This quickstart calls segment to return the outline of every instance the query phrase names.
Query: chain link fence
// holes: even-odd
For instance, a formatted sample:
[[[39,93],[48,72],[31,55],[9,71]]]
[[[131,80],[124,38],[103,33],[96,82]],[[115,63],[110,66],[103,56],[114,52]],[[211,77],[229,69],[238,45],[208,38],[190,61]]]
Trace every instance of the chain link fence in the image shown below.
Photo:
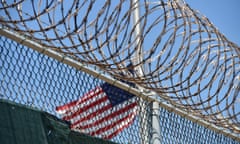
[[[93,89],[105,82],[89,74],[76,69],[47,56],[42,54],[2,36],[0,38],[0,98],[14,102],[30,106],[47,112],[58,117],[61,117],[56,111],[56,107],[78,99],[92,89]],[[155,139],[156,138],[162,143],[177,143],[181,144],[204,143],[218,144],[222,143],[227,144],[236,144],[240,142],[199,125],[193,121],[187,119],[165,109],[160,107],[157,116],[157,120],[160,126],[159,135],[154,138],[155,128],[152,124],[152,117],[154,113],[151,111],[152,103],[138,97],[137,101],[139,106],[138,113],[132,124],[110,140],[116,142],[126,144],[154,143]]]

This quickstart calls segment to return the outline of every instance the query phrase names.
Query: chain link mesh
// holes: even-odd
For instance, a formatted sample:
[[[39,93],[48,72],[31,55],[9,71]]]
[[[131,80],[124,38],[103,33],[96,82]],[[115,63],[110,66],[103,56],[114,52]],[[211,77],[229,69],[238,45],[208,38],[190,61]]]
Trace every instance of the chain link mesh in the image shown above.
[[[103,81],[88,74],[80,71],[49,57],[4,37],[0,36],[0,98],[34,107],[60,117],[55,110],[56,107],[70,101],[78,99],[80,97],[91,89],[103,83]],[[166,110],[167,109],[160,108],[158,119],[160,127],[160,134],[159,138],[162,143],[182,143],[186,144],[199,143],[216,143],[237,144],[239,142],[216,132],[208,129],[182,117]],[[151,144],[153,140],[152,136],[155,132],[151,125],[151,119],[152,115],[151,110],[151,102],[145,101],[144,106],[142,102],[143,100],[139,98],[139,114],[135,119],[133,124],[111,140],[118,143],[129,143],[133,144],[146,142]],[[141,113],[148,111],[145,117],[141,117]]]
[[[36,1],[31,0],[25,1],[21,0],[15,1],[10,1],[2,0],[0,4],[0,24],[13,31],[20,33],[44,46],[61,53],[83,63],[95,65],[115,77],[132,82],[157,93],[159,97],[164,99],[176,107],[218,126],[228,129],[233,133],[239,135],[240,131],[239,127],[240,111],[238,107],[239,103],[239,87],[240,83],[239,66],[239,58],[240,54],[239,47],[230,41],[222,34],[214,26],[207,18],[191,8],[182,0],[164,0],[154,1],[142,0],[139,5],[127,0],[112,1],[108,0],[103,2],[95,0],[89,1],[85,0],[81,1],[48,0],[44,1],[40,0]],[[133,68],[141,68],[143,72],[137,72],[135,76],[128,72],[126,66],[133,61]],[[140,9],[141,13],[139,20],[134,24],[131,23],[132,14],[136,9]],[[143,50],[138,57],[134,54],[140,46]],[[142,31],[139,35],[135,35],[139,24]],[[51,83],[46,80],[46,84]]]
[[[91,65],[100,69],[115,78],[134,83],[147,90],[156,93],[158,98],[189,114],[193,115],[238,137],[240,133],[239,123],[240,115],[240,110],[238,106],[240,102],[239,94],[240,86],[240,54],[239,47],[227,39],[207,18],[191,8],[182,0],[162,0],[156,1],[140,0],[139,3],[126,0],[110,1],[112,0],[100,1],[95,0],[89,1],[85,0],[81,1],[48,0],[44,1],[24,0],[9,1],[4,0],[0,1],[0,20],[1,32],[5,29],[22,35],[26,38],[58,53],[84,64]],[[21,45],[1,37],[1,97],[17,102],[38,107],[52,114],[56,114],[54,110],[56,106],[75,99],[84,94],[89,90],[103,83],[103,81],[69,66],[65,65]],[[143,132],[150,124],[149,120],[144,118],[138,119],[147,125],[142,127],[136,124],[132,131],[138,127],[137,131]],[[137,9],[141,11],[139,19],[132,23],[133,14]],[[151,139],[147,132],[146,136],[136,138],[136,143]],[[131,62],[134,75],[126,68]],[[141,108],[147,109],[150,102],[146,101]],[[163,137],[173,141],[169,130],[168,135]],[[136,32],[140,25],[141,32]],[[119,140],[126,142],[126,138]],[[117,138],[129,135],[128,133]]]

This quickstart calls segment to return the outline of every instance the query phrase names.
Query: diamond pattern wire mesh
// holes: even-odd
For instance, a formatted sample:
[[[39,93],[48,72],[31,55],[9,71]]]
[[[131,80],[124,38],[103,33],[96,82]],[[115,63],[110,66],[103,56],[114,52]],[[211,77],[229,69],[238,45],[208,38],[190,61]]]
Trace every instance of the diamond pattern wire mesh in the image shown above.
[[[69,1],[59,0],[50,0],[42,1],[26,0],[10,1],[2,0],[0,3],[0,19],[1,29],[5,28],[18,33],[50,49],[70,57],[75,60],[85,64],[94,65],[111,75],[113,77],[137,84],[144,88],[155,92],[158,96],[177,108],[196,116],[205,121],[222,128],[239,137],[240,131],[239,127],[240,112],[239,106],[240,74],[239,72],[240,56],[239,46],[231,42],[222,34],[214,26],[207,18],[189,7],[183,0],[164,0],[154,1],[142,0],[139,5],[128,0],[110,1],[112,0],[100,1],[94,0],[90,1],[84,0]],[[38,58],[26,52],[26,55],[34,60],[26,60],[27,64],[22,68],[29,68],[35,72],[39,69],[46,69],[49,73],[42,73],[45,77],[49,76],[52,80],[46,79],[43,83],[40,76],[31,75],[31,72],[23,72],[19,67],[17,70],[21,76],[16,82],[17,85],[24,83],[23,88],[19,89],[20,97],[15,95],[15,101],[20,98],[22,93],[26,93],[24,88],[32,89],[29,94],[36,95],[42,92],[49,96],[48,101],[54,102],[58,103],[53,96],[57,89],[42,90],[34,87],[34,85],[39,83],[40,88],[54,84],[58,77],[64,77],[62,81],[56,87],[61,88],[67,83],[68,79],[77,72],[71,72],[66,78],[62,73],[41,65],[31,69]],[[133,12],[139,8],[141,12],[139,20],[134,25],[132,22]],[[75,93],[75,89],[80,86],[74,85],[59,94],[64,96],[68,93]],[[126,67],[129,63],[133,64],[132,68],[136,70],[135,75],[130,74]],[[49,106],[38,99],[28,98],[24,100],[30,103],[37,101],[42,105]],[[4,91],[15,79],[8,78],[6,83],[2,83]],[[142,32],[136,35],[138,23],[141,27]],[[142,53],[136,56],[135,51],[142,47]],[[25,74],[28,78],[34,76],[34,80],[30,81],[24,79]],[[96,82],[94,78],[90,80],[97,85],[101,82]],[[14,76],[14,72],[8,72],[8,76]],[[56,64],[49,62],[45,64],[50,66]],[[58,71],[69,72],[68,68]],[[20,62],[15,60],[12,62],[17,64]],[[57,75],[48,75],[53,72]],[[19,61],[25,62],[25,58]],[[84,92],[76,92],[78,95]],[[2,66],[6,68],[8,64]],[[12,70],[16,68],[8,67]],[[74,94],[70,97],[74,98]]]
[[[31,0],[25,1],[10,1],[2,0],[0,4],[0,11],[1,15],[0,20],[1,25],[13,31],[16,31],[51,49],[61,53],[85,64],[92,64],[112,75],[113,77],[126,80],[137,84],[146,89],[156,92],[161,98],[166,100],[173,105],[204,120],[221,127],[228,129],[233,133],[239,135],[239,121],[240,111],[238,107],[239,103],[239,84],[240,86],[239,59],[240,52],[238,46],[230,41],[214,27],[214,25],[204,16],[192,9],[182,0],[168,0],[150,1],[144,0],[138,5],[127,0],[115,1],[108,0],[103,2],[95,0],[91,1],[84,0],[70,1],[59,0],[35,1]],[[132,13],[139,8],[141,13],[140,17],[136,24],[132,24]],[[128,72],[126,67],[129,63],[133,63],[133,68],[137,70],[134,76]],[[138,24],[141,25],[142,34],[135,35]],[[136,57],[135,52],[141,46],[142,52]]]
[[[11,40],[1,36],[0,41],[0,98],[34,107],[45,111],[54,115],[59,116],[55,111],[55,107],[57,106],[77,99],[89,90],[99,85],[103,81],[88,74],[75,69],[69,66],[24,46]],[[160,108],[158,120],[160,125],[160,141],[163,143],[182,143],[186,144],[199,143],[216,143],[237,144],[238,142],[221,134],[219,134],[182,117],[166,110],[167,109]],[[150,139],[154,132],[154,128],[151,128],[151,123],[150,102],[146,102],[146,108],[140,103],[139,115],[146,110],[150,113],[146,114],[145,120],[141,119],[137,116],[133,124],[111,140],[118,143],[129,143],[133,144],[140,143],[142,137],[146,138],[150,143],[155,140]],[[142,125],[143,121],[147,124],[148,129],[143,129]]]

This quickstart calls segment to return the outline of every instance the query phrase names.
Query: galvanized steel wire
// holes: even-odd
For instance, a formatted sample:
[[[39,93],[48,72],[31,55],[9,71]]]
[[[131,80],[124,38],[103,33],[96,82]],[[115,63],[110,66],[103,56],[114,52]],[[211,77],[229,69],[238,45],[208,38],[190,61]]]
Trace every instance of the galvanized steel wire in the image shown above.
[[[139,20],[136,24],[132,24],[132,12],[138,8],[137,4],[133,4],[127,0],[112,1],[80,0],[71,1],[57,0],[36,1],[30,0],[26,0],[10,1],[2,0],[0,4],[0,22],[2,27],[15,31],[42,45],[72,58],[80,62],[96,66],[116,78],[123,79],[126,81],[132,82],[144,88],[155,92],[162,98],[175,106],[209,122],[218,126],[225,128],[238,135],[240,134],[240,111],[239,107],[240,101],[240,47],[228,40],[207,18],[191,8],[182,0],[161,0],[152,2],[145,0],[140,2],[139,8],[141,12]],[[140,24],[142,32],[138,35],[135,35],[137,24]],[[143,50],[136,56],[135,52],[140,46]],[[132,64],[133,73],[129,72],[128,64]]]

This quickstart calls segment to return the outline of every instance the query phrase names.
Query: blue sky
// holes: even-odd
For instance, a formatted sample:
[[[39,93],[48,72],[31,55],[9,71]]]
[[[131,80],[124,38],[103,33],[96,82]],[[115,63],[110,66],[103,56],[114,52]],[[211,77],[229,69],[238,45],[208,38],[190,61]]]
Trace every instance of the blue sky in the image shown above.
[[[189,4],[193,9],[201,11],[199,12],[204,15],[209,18],[209,19],[220,31],[222,33],[231,41],[239,45],[240,47],[240,7],[239,9],[240,4],[240,0],[185,0],[185,2]]]

